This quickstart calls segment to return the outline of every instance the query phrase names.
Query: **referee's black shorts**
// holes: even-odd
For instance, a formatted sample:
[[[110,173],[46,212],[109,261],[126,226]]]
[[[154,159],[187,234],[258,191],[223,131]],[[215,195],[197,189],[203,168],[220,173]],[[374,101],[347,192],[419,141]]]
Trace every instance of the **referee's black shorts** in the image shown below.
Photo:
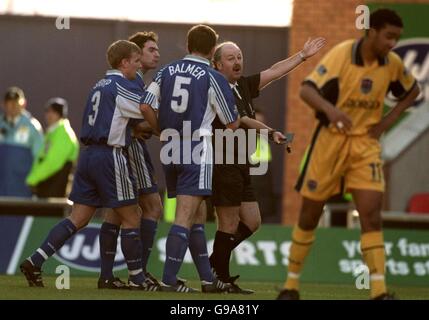
[[[256,199],[251,183],[251,178],[249,174],[249,166],[244,164],[243,165],[233,164],[215,164],[213,170],[212,195],[211,199],[214,206],[240,206],[242,202],[254,202]]]

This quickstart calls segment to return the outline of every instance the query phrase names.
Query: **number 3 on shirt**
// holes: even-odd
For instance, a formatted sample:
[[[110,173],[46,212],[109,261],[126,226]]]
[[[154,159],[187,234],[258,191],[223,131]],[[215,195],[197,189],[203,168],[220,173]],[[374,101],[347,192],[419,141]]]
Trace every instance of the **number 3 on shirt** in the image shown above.
[[[96,91],[93,95],[91,99],[91,101],[93,105],[92,109],[93,109],[94,113],[92,116],[91,113],[88,117],[88,122],[90,126],[94,126],[98,113],[98,109],[100,102],[101,93],[100,91]]]
[[[175,98],[181,98],[180,101],[180,105],[178,102],[179,99],[171,101],[171,109],[176,112],[179,113],[184,113],[187,109],[188,105],[189,93],[187,89],[182,87],[182,85],[189,85],[191,82],[191,78],[188,78],[180,76],[176,76],[174,86],[172,97]]]

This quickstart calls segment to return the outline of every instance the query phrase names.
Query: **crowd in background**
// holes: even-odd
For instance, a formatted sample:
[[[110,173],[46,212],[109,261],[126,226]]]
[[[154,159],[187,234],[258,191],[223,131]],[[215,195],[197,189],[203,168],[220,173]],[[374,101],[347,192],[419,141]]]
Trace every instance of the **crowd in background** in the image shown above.
[[[79,149],[78,140],[67,118],[68,104],[66,100],[60,97],[50,98],[45,105],[44,131],[38,120],[33,117],[27,109],[27,100],[23,90],[17,87],[10,87],[5,92],[3,102],[3,109],[0,113],[0,152],[1,156],[0,167],[0,196],[19,197],[65,197],[67,193],[67,187],[69,180],[69,175],[78,157]]]

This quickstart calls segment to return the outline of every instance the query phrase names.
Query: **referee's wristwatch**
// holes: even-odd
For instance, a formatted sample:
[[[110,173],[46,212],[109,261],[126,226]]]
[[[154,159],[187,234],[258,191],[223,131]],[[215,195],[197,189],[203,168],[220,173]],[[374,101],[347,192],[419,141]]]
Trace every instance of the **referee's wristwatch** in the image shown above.
[[[306,61],[307,58],[305,56],[301,50],[299,53],[300,54],[298,54],[302,61]]]

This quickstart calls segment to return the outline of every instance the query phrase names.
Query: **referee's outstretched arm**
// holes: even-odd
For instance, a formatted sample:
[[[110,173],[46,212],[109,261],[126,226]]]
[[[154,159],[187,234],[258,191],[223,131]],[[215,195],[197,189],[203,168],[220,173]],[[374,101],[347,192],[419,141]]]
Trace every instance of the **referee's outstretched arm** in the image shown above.
[[[291,71],[296,67],[307,59],[315,54],[322,48],[323,48],[326,42],[325,38],[319,37],[312,40],[308,39],[304,46],[302,50],[290,57],[276,63],[269,68],[261,72],[260,77],[260,82],[259,89],[261,90],[272,82],[281,78]]]

